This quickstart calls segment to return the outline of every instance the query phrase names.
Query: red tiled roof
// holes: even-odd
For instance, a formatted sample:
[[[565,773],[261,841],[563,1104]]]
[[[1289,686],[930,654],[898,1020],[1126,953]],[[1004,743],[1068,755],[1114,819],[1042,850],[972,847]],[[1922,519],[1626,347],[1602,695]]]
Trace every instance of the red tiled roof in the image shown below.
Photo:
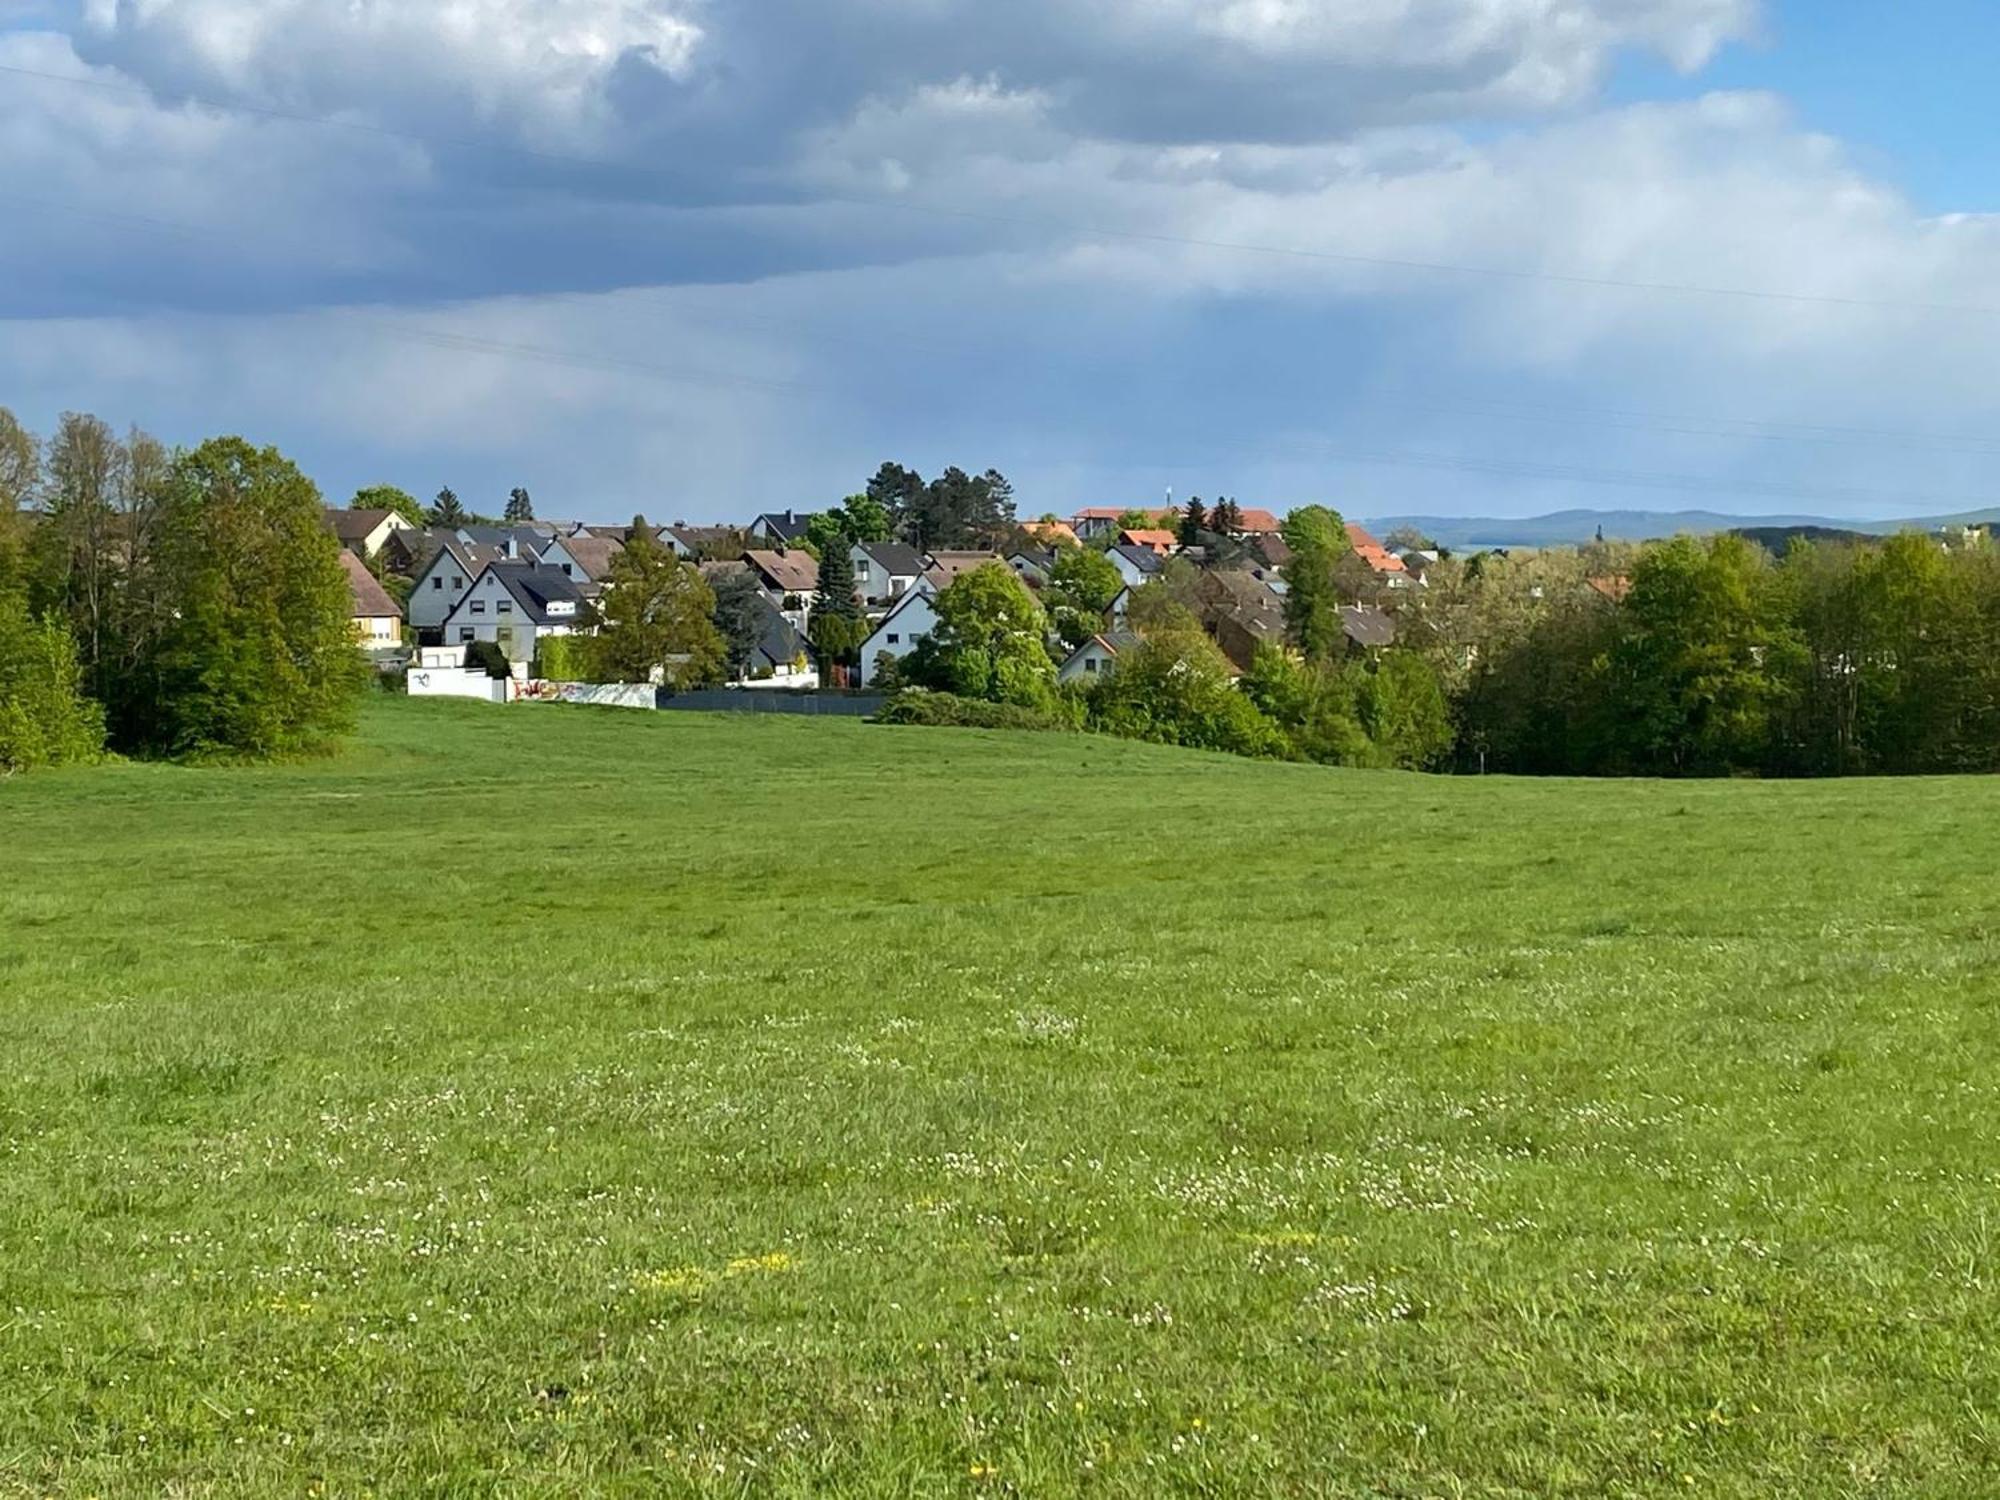
[[[352,618],[359,619],[383,618],[403,618],[403,611],[361,560],[351,552],[344,549],[338,555],[347,574],[353,603]]]
[[[1036,521],[1023,523],[1021,529],[1030,536],[1045,543],[1060,541],[1078,543],[1078,538],[1071,524],[1063,521]]]
[[[1387,553],[1379,541],[1364,528],[1354,523],[1347,523],[1346,528],[1350,544],[1356,553],[1371,569],[1379,574],[1399,574],[1407,571],[1403,561]]]
[[[1125,543],[1149,549],[1163,556],[1173,551],[1178,544],[1177,534],[1170,530],[1136,529],[1128,528],[1121,532],[1120,540]]]

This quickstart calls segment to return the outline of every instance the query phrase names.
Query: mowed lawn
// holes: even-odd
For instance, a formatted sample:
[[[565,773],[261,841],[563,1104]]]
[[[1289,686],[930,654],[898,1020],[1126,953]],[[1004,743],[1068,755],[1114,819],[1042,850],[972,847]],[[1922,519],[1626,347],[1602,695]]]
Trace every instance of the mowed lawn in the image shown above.
[[[378,702],[341,758],[274,770],[120,766],[0,784],[0,1495],[644,1495],[1973,1496],[2000,1493],[2000,781],[1649,784],[1448,780],[1257,764],[1094,739],[878,728],[852,722]]]

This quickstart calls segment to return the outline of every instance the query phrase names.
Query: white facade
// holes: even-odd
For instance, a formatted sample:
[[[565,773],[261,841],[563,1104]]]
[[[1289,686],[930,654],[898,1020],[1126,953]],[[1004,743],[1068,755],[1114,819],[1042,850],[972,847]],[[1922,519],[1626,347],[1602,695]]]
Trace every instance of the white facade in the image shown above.
[[[401,645],[403,620],[396,616],[355,616],[354,622],[357,638],[364,649],[375,650],[393,648]]]
[[[400,531],[413,531],[418,529],[401,514],[391,511],[362,539],[358,552],[365,559],[372,559],[382,550],[391,536]]]
[[[404,610],[412,632],[439,630],[473,584],[477,572],[455,546],[447,546],[440,549],[414,581]]]
[[[548,608],[549,620],[539,623],[529,618],[500,577],[489,568],[475,581],[443,623],[446,646],[462,646],[478,641],[496,642],[511,662],[528,662],[534,658],[537,641],[543,636],[576,634],[575,605],[570,601],[551,601]]]
[[[898,599],[915,584],[921,575],[917,573],[894,573],[870,555],[862,544],[853,544],[850,550],[857,592],[864,601],[879,603]]]
[[[581,583],[591,581],[588,571],[565,545],[564,539],[558,538],[551,541],[541,554],[540,561],[543,566],[554,567],[575,581]]]
[[[1136,561],[1118,549],[1114,548],[1106,553],[1108,559],[1118,571],[1122,580],[1130,588],[1140,587],[1157,575],[1157,568],[1148,572]]]
[[[909,591],[879,624],[861,648],[859,685],[864,688],[874,684],[879,660],[884,656],[899,660],[932,634],[938,623],[932,589],[926,584]]]
[[[1077,681],[1094,682],[1110,671],[1118,656],[1100,637],[1094,637],[1070,656],[1059,669],[1058,680],[1063,683]]]

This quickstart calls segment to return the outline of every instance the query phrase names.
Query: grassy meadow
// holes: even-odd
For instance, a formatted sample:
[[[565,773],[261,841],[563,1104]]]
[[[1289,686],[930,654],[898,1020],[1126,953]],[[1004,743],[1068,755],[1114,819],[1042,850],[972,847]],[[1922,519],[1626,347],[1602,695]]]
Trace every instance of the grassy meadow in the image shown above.
[[[339,759],[263,770],[122,765],[0,783],[0,1496],[480,1495],[1969,1496],[2000,1494],[2000,970],[2000,781],[1597,784],[1430,779],[1245,762],[1091,738],[880,728],[860,723],[379,702]]]

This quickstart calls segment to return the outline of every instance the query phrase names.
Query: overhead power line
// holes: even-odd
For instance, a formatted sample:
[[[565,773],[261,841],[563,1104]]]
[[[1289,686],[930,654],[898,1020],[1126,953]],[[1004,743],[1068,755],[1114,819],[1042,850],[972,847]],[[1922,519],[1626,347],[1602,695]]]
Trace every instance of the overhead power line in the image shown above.
[[[1035,215],[1003,213],[901,196],[867,195],[818,190],[792,207],[832,203],[1095,238],[1367,268],[1649,294],[1938,315],[2000,317],[2000,306],[1830,295],[1772,289],[1647,280],[1532,268],[1479,265],[1172,234]],[[219,112],[357,133],[455,150],[496,153],[541,162],[644,177],[667,177],[662,169],[610,158],[548,151],[500,141],[418,131],[314,113],[262,106],[181,91],[172,100]],[[139,97],[156,104],[169,103],[144,86],[1,64],[0,73],[56,84]]]

